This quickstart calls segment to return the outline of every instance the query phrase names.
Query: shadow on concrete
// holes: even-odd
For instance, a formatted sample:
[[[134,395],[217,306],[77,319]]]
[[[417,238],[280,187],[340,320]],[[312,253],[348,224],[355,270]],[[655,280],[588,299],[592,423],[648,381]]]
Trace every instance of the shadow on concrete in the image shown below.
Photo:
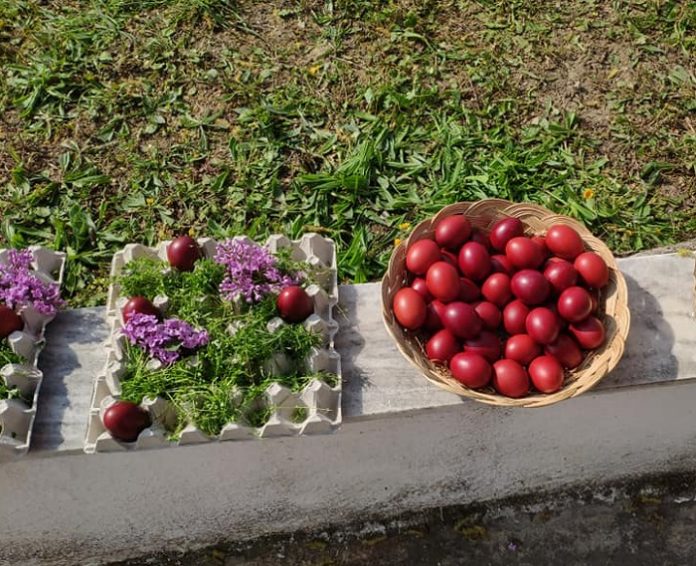
[[[631,315],[631,324],[625,347],[624,355],[614,371],[602,381],[602,386],[623,386],[638,383],[671,381],[677,378],[679,374],[678,360],[673,353],[675,342],[674,330],[666,319],[657,299],[631,276],[625,274],[628,291],[628,298]]]
[[[356,324],[357,316],[357,292],[354,286],[339,286],[339,304],[336,310],[339,329],[335,338],[335,348],[341,355],[341,362],[343,378],[342,411],[344,417],[363,413],[363,389],[369,386],[369,381],[365,373],[355,365],[355,359],[364,347],[365,341],[358,329]]]

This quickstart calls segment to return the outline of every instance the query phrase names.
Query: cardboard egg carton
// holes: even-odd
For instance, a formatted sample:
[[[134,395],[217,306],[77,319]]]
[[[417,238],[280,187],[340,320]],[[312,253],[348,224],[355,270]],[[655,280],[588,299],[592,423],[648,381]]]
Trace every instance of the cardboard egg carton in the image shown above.
[[[7,339],[11,350],[23,359],[23,363],[7,364],[0,368],[0,379],[9,387],[16,387],[22,398],[0,399],[0,461],[7,461],[21,457],[29,450],[40,388],[44,375],[38,368],[38,357],[44,345],[44,333],[46,327],[56,315],[47,316],[37,312],[32,306],[26,306],[19,313],[24,322],[24,328],[9,335]],[[33,246],[29,248],[33,256],[32,266],[36,275],[47,282],[62,284],[64,273],[66,254],[37,246]],[[9,250],[0,248],[0,264],[7,264]],[[26,403],[23,399],[31,399],[31,404]]]
[[[150,413],[152,425],[141,432],[136,442],[126,443],[113,438],[103,425],[102,418],[104,411],[121,396],[121,378],[126,370],[123,355],[126,340],[121,331],[123,324],[121,310],[128,297],[121,297],[119,285],[113,281],[110,288],[107,306],[107,319],[111,329],[107,345],[106,363],[103,371],[95,380],[84,451],[90,453],[164,447],[218,441],[252,439],[261,437],[288,436],[332,432],[341,424],[341,358],[334,348],[334,337],[339,327],[333,317],[333,309],[338,302],[337,268],[335,246],[332,241],[317,234],[305,234],[302,238],[293,241],[284,236],[276,235],[269,237],[265,245],[272,253],[290,247],[293,260],[305,262],[315,268],[315,282],[306,289],[314,304],[314,313],[303,322],[304,326],[322,335],[322,341],[319,347],[313,349],[306,360],[307,372],[327,371],[337,376],[337,384],[333,387],[315,378],[297,393],[278,383],[271,384],[254,406],[246,410],[269,410],[271,416],[262,427],[249,426],[243,415],[240,421],[227,423],[216,437],[207,436],[193,424],[188,424],[174,441],[167,438],[167,431],[172,429],[177,419],[176,410],[169,401],[161,398],[143,400],[141,407]],[[137,244],[128,245],[113,257],[111,275],[113,280],[118,277],[128,262],[143,257],[166,260],[167,240],[152,248]],[[282,355],[277,354],[266,361],[265,368],[270,374],[281,375],[287,362]],[[217,241],[202,237],[198,242],[206,258],[214,258]],[[286,323],[279,317],[268,322],[268,329],[272,332]],[[168,297],[156,297],[153,302],[166,312]],[[241,392],[230,390],[230,400],[233,404],[241,401]],[[233,239],[251,242],[246,236],[240,236]],[[232,324],[228,331],[235,332]]]

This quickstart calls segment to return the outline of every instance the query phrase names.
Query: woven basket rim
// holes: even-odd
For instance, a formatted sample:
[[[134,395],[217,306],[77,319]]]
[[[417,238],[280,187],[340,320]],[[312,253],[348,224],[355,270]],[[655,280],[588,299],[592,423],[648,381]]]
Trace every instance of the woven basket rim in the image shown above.
[[[385,327],[403,356],[423,374],[426,379],[446,391],[492,405],[508,407],[543,407],[574,397],[592,388],[614,368],[622,356],[630,324],[630,315],[626,282],[609,248],[580,222],[572,218],[557,214],[539,205],[524,203],[515,203],[500,199],[484,199],[477,201],[465,201],[445,206],[436,215],[421,222],[414,228],[408,238],[395,247],[392,253],[387,270],[381,281],[382,316]],[[507,216],[520,218],[525,225],[525,233],[529,235],[546,233],[538,227],[547,228],[556,223],[572,226],[580,235],[587,249],[599,253],[607,263],[610,273],[610,281],[603,293],[604,312],[601,318],[605,324],[607,336],[605,342],[599,349],[587,353],[583,362],[578,368],[567,372],[563,387],[553,394],[542,394],[532,390],[528,396],[516,399],[507,397],[494,392],[490,387],[486,390],[473,390],[456,381],[444,366],[434,364],[425,356],[422,345],[413,334],[402,329],[395,319],[391,310],[393,294],[405,283],[407,275],[405,269],[405,252],[413,242],[433,234],[435,224],[444,218],[457,214],[466,214],[474,227],[487,227],[495,221]]]

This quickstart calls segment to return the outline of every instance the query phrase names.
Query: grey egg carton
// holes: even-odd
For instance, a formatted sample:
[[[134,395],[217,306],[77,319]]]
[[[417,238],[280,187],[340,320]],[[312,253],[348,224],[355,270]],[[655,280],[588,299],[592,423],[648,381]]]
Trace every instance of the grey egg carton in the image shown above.
[[[24,330],[14,332],[8,336],[7,340],[12,351],[24,359],[23,363],[7,364],[0,368],[0,379],[9,387],[16,387],[23,399],[31,399],[31,405],[18,398],[0,400],[0,461],[8,461],[16,459],[26,454],[30,446],[32,430],[36,414],[38,398],[44,374],[38,368],[38,357],[44,345],[44,334],[46,326],[52,321],[55,315],[48,316],[40,314],[32,306],[26,306],[19,313],[24,322]],[[29,248],[33,256],[32,266],[35,274],[46,281],[61,284],[63,280],[66,255],[37,245]],[[0,264],[6,264],[9,250],[0,248]]]
[[[102,418],[104,411],[121,396],[121,379],[124,371],[123,348],[126,339],[121,332],[123,323],[121,311],[127,299],[121,296],[118,284],[113,282],[128,262],[143,257],[166,260],[167,240],[152,248],[138,244],[130,244],[113,256],[111,272],[112,282],[109,292],[106,316],[111,330],[106,346],[106,361],[103,371],[95,380],[84,450],[88,453],[167,447],[216,441],[237,440],[334,432],[341,422],[341,369],[340,356],[334,348],[334,337],[339,327],[333,317],[333,309],[338,302],[337,268],[335,246],[332,240],[310,233],[295,241],[281,235],[270,236],[264,245],[272,252],[291,247],[293,260],[307,262],[314,270],[316,283],[306,289],[314,304],[314,313],[302,324],[322,335],[322,344],[313,350],[306,360],[307,370],[313,372],[326,371],[337,375],[337,384],[333,388],[323,381],[313,380],[298,393],[278,383],[269,386],[256,406],[248,410],[270,408],[271,416],[262,427],[253,427],[241,422],[229,422],[217,436],[208,436],[190,422],[180,433],[177,440],[167,439],[167,431],[172,429],[177,419],[176,410],[169,401],[161,398],[143,400],[141,407],[149,412],[152,423],[150,427],[142,431],[135,442],[127,443],[113,438],[103,425]],[[286,361],[282,355],[276,355],[265,363],[265,370],[274,375],[282,374]],[[213,258],[218,242],[209,238],[200,238],[198,242],[206,258]],[[267,326],[272,331],[286,323],[280,318],[273,318]],[[153,302],[166,312],[168,298],[156,297]],[[241,400],[240,391],[230,391],[230,400],[234,403]],[[244,236],[237,236],[235,240],[252,241]],[[195,363],[195,356],[189,359],[189,363]],[[228,331],[235,332],[232,325]]]

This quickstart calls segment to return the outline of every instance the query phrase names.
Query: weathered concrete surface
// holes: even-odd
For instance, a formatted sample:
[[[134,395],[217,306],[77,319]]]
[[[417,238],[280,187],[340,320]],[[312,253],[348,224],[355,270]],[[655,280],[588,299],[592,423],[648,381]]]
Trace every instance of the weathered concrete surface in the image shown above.
[[[619,264],[627,280],[632,318],[632,323],[624,357],[616,370],[599,384],[597,390],[696,378],[696,321],[692,319],[694,276],[694,258],[676,254],[621,258]],[[443,391],[426,381],[419,372],[404,359],[383,327],[378,283],[341,287],[338,320],[341,327],[336,339],[336,348],[341,353],[344,378],[343,413],[345,418],[369,418],[387,413],[475,403]],[[101,371],[104,361],[103,343],[108,333],[103,308],[73,310],[61,314],[49,328],[48,343],[40,362],[46,374],[35,426],[33,451],[43,456],[56,452],[82,452],[94,376]]]
[[[450,507],[403,515],[390,521],[364,521],[332,532],[322,531],[263,539],[247,544],[221,545],[192,552],[155,554],[121,565],[150,564],[189,566],[273,566],[279,564],[341,566],[460,566],[464,564],[511,565],[561,564],[571,566],[622,564],[653,566],[660,564],[683,565],[696,563],[696,475],[678,477],[650,478],[632,484],[586,486],[579,490],[550,493],[501,502],[490,502],[462,508]]]

